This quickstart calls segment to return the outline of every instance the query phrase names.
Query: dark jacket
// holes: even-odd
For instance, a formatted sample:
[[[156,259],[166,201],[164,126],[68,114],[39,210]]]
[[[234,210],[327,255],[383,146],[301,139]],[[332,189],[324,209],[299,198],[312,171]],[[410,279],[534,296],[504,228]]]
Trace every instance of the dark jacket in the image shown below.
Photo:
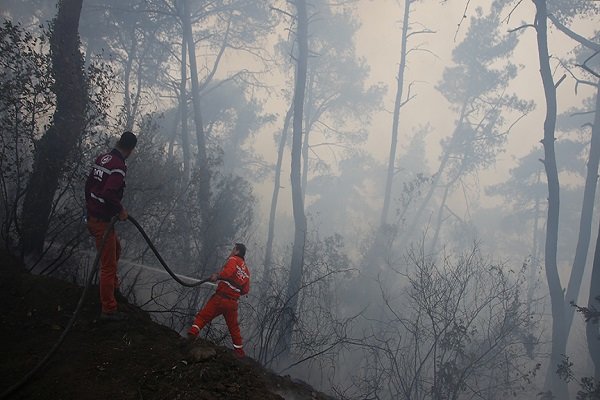
[[[124,157],[116,148],[110,152],[98,156],[91,170],[86,182],[85,189],[85,198],[88,215],[104,220],[109,220],[123,209],[121,202],[125,186],[125,179],[127,168]]]

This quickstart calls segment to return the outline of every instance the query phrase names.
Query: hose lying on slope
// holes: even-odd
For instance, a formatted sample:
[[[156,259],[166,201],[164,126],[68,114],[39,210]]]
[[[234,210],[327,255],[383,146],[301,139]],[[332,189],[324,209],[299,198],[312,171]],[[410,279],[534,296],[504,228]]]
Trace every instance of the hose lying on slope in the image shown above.
[[[78,317],[88,291],[97,273],[100,260],[109,232],[113,229],[115,224],[119,219],[115,216],[111,220],[104,233],[100,247],[97,252],[93,266],[85,286],[84,287],[74,312],[57,341],[48,352],[38,363],[35,367],[26,374],[23,378],[3,392],[0,396],[0,400],[3,400],[8,398],[27,383],[49,360],[59,348],[76,321]],[[139,231],[163,267],[176,282],[185,287],[196,287],[209,281],[209,278],[192,283],[188,283],[180,279],[168,266],[146,233],[134,217],[130,215],[128,219]]]

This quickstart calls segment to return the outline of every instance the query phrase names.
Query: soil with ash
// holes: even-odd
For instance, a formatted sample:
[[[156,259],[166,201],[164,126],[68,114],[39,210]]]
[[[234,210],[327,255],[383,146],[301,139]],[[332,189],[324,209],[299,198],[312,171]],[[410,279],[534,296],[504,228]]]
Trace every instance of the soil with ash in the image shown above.
[[[77,321],[56,353],[40,371],[19,390],[12,395],[10,399],[96,399],[100,400],[201,399],[245,399],[249,400],[292,399],[332,399],[307,386],[276,375],[249,359],[237,360],[229,349],[201,340],[191,351],[196,357],[180,351],[178,333],[153,322],[147,314],[131,305],[124,305],[130,319],[122,322],[106,322],[98,319],[99,311],[98,291],[96,286],[89,291]],[[0,394],[20,380],[41,360],[56,342],[70,318],[82,293],[82,288],[64,281],[23,273],[20,262],[0,249]]]

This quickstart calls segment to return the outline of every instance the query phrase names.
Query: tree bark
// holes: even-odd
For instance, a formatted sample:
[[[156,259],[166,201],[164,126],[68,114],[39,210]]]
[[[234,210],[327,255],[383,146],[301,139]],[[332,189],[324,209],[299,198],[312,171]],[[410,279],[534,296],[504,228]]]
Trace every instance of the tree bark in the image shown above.
[[[302,188],[302,199],[305,203],[308,179],[309,165],[309,143],[312,123],[311,122],[311,114],[314,109],[314,100],[313,96],[314,92],[315,71],[308,72],[308,65],[307,67],[307,74],[306,95],[307,99],[303,113],[304,121],[303,131],[304,136],[302,148],[302,159],[303,161],[301,186]],[[316,114],[313,118],[319,118]]]
[[[434,253],[436,249],[442,224],[443,222],[444,210],[450,189],[451,185],[447,184],[445,187],[438,213],[436,221],[436,226],[430,248],[432,253]]]
[[[125,124],[125,130],[130,132],[133,128],[135,119],[132,105],[131,96],[131,90],[130,85],[131,75],[133,68],[133,64],[134,60],[137,55],[137,40],[135,40],[135,32],[136,28],[135,23],[131,30],[132,41],[131,46],[127,55],[128,58],[125,66],[124,75],[124,104],[126,121]]]
[[[272,255],[272,251],[274,236],[274,231],[277,205],[280,187],[282,164],[284,152],[288,134],[289,126],[294,109],[293,103],[292,103],[286,114],[283,128],[278,147],[278,154],[275,172],[274,184],[268,224],[268,234],[266,244],[264,264],[263,289],[260,294],[266,294],[271,284]]]
[[[200,99],[200,88],[198,74],[196,55],[196,48],[192,29],[190,9],[190,4],[189,0],[183,0],[182,24],[189,57],[193,109],[197,146],[196,169],[199,175],[198,186],[198,196],[200,205],[201,233],[199,241],[202,246],[202,250],[203,260],[206,262],[214,247],[215,243],[219,239],[210,236],[209,218],[210,208],[210,186],[211,176],[207,157],[206,140],[202,117]]]
[[[600,82],[597,90],[595,115],[591,138],[590,148],[582,208],[580,220],[580,226],[575,256],[565,297],[566,317],[566,334],[568,338],[574,315],[575,308],[571,306],[571,302],[577,303],[586,263],[591,239],[591,228],[594,205],[594,200],[596,191],[600,158]]]
[[[548,205],[545,250],[545,269],[550,295],[552,315],[552,340],[550,360],[546,377],[545,390],[551,390],[554,396],[561,399],[568,399],[567,384],[556,374],[557,366],[561,363],[562,357],[566,350],[565,312],[564,297],[557,266],[557,252],[559,217],[560,201],[559,192],[560,188],[556,162],[555,149],[554,145],[557,108],[556,95],[556,88],[553,80],[548,49],[547,36],[547,9],[545,0],[533,0],[536,7],[535,23],[540,71],[544,90],[546,106],[546,114],[544,124],[544,137],[542,141],[544,149],[544,164],[548,185]]]
[[[287,301],[283,313],[281,329],[282,337],[280,341],[281,353],[285,359],[289,356],[291,348],[293,331],[295,324],[295,316],[298,300],[298,292],[301,285],[305,242],[307,226],[302,196],[301,177],[302,163],[301,165],[303,112],[307,72],[308,46],[308,21],[306,0],[296,0],[297,18],[297,42],[298,46],[297,69],[294,97],[293,135],[291,161],[291,176],[293,211],[295,228],[293,250],[287,289]]]
[[[189,2],[189,0],[183,0],[183,11],[182,20],[185,38],[188,50],[190,69],[190,75],[192,90],[192,98],[197,144],[198,148],[197,157],[197,167],[201,172],[200,187],[201,185],[201,201],[208,201],[210,182],[207,159],[206,141],[202,118],[200,99],[200,87],[198,77],[195,43],[192,30]]]
[[[596,381],[600,381],[600,324],[593,321],[588,321],[586,325],[586,334],[589,353],[592,359],[594,366],[594,374]],[[600,228],[599,230],[595,250],[588,303],[588,308],[593,309],[600,310]]]
[[[527,313],[530,314],[533,304],[535,285],[535,277],[538,265],[539,241],[539,235],[540,231],[539,227],[540,213],[540,196],[536,194],[534,209],[534,219],[532,237],[532,242],[531,265],[530,264],[527,285],[528,285],[527,292]],[[536,184],[539,184],[541,180],[541,171],[538,171],[537,176]]]
[[[22,227],[21,246],[23,254],[40,253],[43,249],[45,236],[49,225],[54,197],[67,159],[75,147],[84,130],[87,99],[87,91],[83,68],[84,63],[80,48],[78,29],[82,4],[82,0],[63,0],[59,2],[57,15],[54,20],[50,40],[53,73],[55,81],[54,90],[56,97],[56,109],[54,113],[51,126],[37,144],[33,167],[22,209]]]
[[[405,5],[402,26],[401,48],[400,61],[397,79],[397,89],[394,107],[391,141],[388,164],[384,197],[384,201],[381,216],[380,227],[388,223],[388,217],[391,200],[391,192],[395,168],[396,155],[398,139],[399,123],[400,111],[402,103],[404,78],[406,63],[407,43],[411,0],[405,0],[404,5]]]
[[[181,76],[179,88],[179,104],[181,123],[181,140],[183,159],[183,173],[184,181],[182,187],[186,187],[190,179],[190,172],[191,170],[190,165],[191,161],[190,152],[189,134],[188,129],[188,105],[187,101],[188,99],[186,85],[187,87],[187,45],[186,36],[184,35],[182,39],[181,58]]]

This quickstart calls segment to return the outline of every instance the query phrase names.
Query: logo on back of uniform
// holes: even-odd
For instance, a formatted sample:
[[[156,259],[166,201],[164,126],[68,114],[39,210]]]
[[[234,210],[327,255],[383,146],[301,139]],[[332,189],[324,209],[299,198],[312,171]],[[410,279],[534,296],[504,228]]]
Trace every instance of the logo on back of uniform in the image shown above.
[[[101,161],[101,165],[102,163],[103,165],[107,163],[112,159],[112,155],[109,154],[102,157]]]
[[[244,280],[249,279],[249,275],[238,265],[236,265],[236,274],[237,278],[243,281]]]

